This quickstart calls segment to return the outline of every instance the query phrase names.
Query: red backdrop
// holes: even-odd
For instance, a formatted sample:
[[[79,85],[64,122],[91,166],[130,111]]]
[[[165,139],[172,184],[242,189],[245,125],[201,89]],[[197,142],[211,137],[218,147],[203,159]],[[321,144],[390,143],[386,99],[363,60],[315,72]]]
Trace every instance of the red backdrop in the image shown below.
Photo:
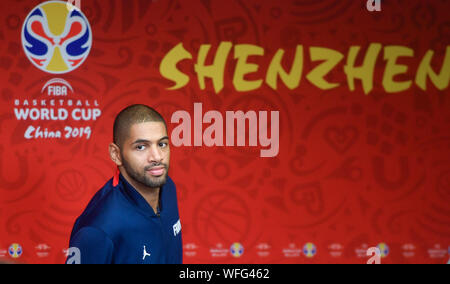
[[[450,240],[450,102],[448,98],[449,65],[443,63],[450,40],[449,3],[444,1],[382,1],[380,12],[368,12],[365,0],[284,1],[146,0],[81,0],[81,9],[90,24],[92,40],[88,54],[73,71],[57,74],[40,69],[30,59],[22,35],[27,17],[42,1],[21,1],[3,0],[0,4],[0,109],[0,259],[29,263],[63,263],[73,223],[92,196],[112,176],[114,168],[107,151],[115,115],[128,104],[139,103],[148,104],[161,112],[168,122],[170,136],[178,124],[170,121],[175,111],[186,110],[191,116],[194,139],[194,103],[202,103],[203,113],[216,109],[225,118],[227,111],[268,111],[269,127],[275,126],[269,111],[279,111],[279,153],[273,157],[260,157],[262,146],[204,146],[172,146],[170,175],[177,185],[184,246],[184,262],[190,263],[366,263],[366,248],[378,245],[382,251],[381,263],[447,263]],[[209,77],[204,88],[200,88],[195,67],[201,46],[212,45],[205,62],[212,64],[220,43],[233,44],[224,66],[224,88],[218,93]],[[266,75],[277,50],[285,50],[282,66],[290,73],[298,45],[303,47],[303,69],[299,85],[289,88],[279,77],[276,90],[266,84]],[[372,67],[360,72],[368,77],[373,70],[373,89],[365,94],[361,80],[355,79],[354,89],[350,88],[346,71],[352,46],[360,46],[355,66],[362,65],[366,53],[376,42],[381,48]],[[183,87],[171,90],[174,82],[160,72],[161,63],[180,42],[193,59],[183,59],[177,66],[190,79]],[[306,76],[327,58],[312,58],[312,46],[334,50],[344,56],[322,79],[337,86],[324,90]],[[242,77],[246,81],[262,80],[261,85],[244,92],[233,84],[240,56],[235,46],[249,44],[244,52],[255,48],[264,54],[248,56],[246,64],[256,64],[259,68]],[[417,71],[429,49],[434,51],[430,67],[442,77],[435,82],[427,76],[425,91],[416,80]],[[390,92],[384,80],[390,63],[407,66],[392,81],[411,83],[399,92]],[[54,78],[64,79],[72,88],[67,95],[48,93],[45,83]],[[391,46],[400,46],[412,51],[412,55],[401,54],[393,61],[387,60]],[[69,116],[53,120],[51,114],[42,114],[43,109],[64,109]],[[17,110],[35,109],[30,118],[18,117]],[[93,108],[102,111],[96,119],[87,116]],[[43,138],[51,132],[61,132],[61,138]],[[54,22],[55,14],[46,13],[46,22]],[[243,247],[240,254],[230,248]],[[85,119],[76,119],[85,110]]]

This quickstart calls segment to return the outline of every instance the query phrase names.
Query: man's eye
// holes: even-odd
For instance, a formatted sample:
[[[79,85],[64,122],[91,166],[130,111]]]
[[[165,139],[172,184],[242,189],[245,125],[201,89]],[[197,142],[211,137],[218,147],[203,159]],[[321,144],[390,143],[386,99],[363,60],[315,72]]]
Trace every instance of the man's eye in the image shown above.
[[[136,149],[139,150],[144,150],[145,148],[145,146],[143,145],[140,145],[136,146]]]
[[[169,144],[165,142],[162,142],[158,145],[160,145],[160,147],[164,148],[165,147]]]

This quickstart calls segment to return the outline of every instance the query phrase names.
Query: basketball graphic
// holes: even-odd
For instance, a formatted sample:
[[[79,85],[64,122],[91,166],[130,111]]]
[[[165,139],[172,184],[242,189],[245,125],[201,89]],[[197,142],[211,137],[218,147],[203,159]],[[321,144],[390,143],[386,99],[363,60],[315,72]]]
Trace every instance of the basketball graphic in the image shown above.
[[[223,190],[206,195],[205,197],[198,201],[197,209],[195,212],[195,221],[193,225],[198,238],[202,242],[211,246],[219,242],[232,243],[236,240],[245,240],[249,233],[251,224],[251,212],[244,199],[232,192]]]
[[[87,190],[86,185],[88,181],[84,174],[77,170],[66,170],[65,172],[61,173],[58,177],[55,185],[56,191],[59,196],[62,200],[69,201],[74,201],[78,200],[85,194]]]
[[[49,1],[40,4],[32,10],[25,20],[22,30],[22,43],[24,51],[28,58],[36,67],[45,72],[53,74],[63,74],[74,70],[80,66],[86,59],[90,51],[92,44],[92,35],[91,28],[87,19],[81,11],[76,9],[70,11],[67,9],[66,2],[58,1]]]

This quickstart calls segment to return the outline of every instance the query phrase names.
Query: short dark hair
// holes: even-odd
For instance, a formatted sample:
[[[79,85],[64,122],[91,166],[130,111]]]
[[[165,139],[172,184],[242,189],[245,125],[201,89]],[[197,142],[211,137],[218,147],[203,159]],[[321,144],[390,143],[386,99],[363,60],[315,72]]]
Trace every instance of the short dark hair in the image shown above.
[[[140,104],[135,104],[127,107],[120,111],[116,117],[114,122],[113,131],[113,142],[120,147],[121,147],[128,136],[131,126],[138,123],[149,122],[160,122],[164,123],[167,132],[167,126],[165,121],[161,114],[154,109],[146,105]]]

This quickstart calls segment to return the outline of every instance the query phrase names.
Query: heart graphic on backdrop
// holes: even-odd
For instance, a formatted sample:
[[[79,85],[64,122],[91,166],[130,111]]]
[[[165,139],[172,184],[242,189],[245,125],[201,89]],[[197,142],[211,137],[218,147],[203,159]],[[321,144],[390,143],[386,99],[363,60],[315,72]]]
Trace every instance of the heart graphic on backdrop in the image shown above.
[[[340,127],[334,126],[330,126],[325,130],[324,134],[324,138],[328,145],[332,148],[337,152],[342,154],[348,151],[354,144],[358,138],[359,134],[358,130],[355,127],[351,126]]]

